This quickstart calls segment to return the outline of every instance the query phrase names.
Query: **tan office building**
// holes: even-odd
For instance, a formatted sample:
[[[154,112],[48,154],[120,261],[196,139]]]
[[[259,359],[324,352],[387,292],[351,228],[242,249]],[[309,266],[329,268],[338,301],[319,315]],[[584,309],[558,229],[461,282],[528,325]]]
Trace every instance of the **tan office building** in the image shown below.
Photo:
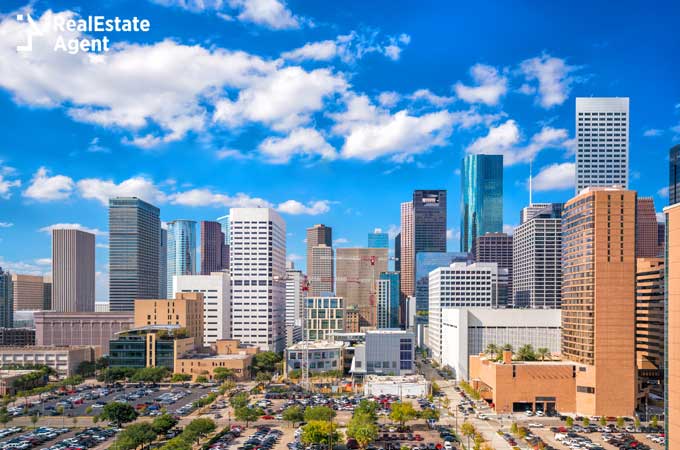
[[[401,246],[400,261],[400,287],[402,299],[415,295],[415,260],[414,227],[413,202],[405,202],[401,204],[401,237],[400,242]],[[402,305],[402,316],[401,321],[403,324],[405,312]]]
[[[306,267],[309,285],[309,295],[315,296],[319,295],[323,292],[332,292],[334,283],[333,276],[333,271],[332,228],[321,224],[317,224],[306,230],[306,245],[307,249],[306,260]],[[314,248],[321,246],[321,249]]]
[[[635,410],[636,396],[635,317],[635,230],[636,192],[612,187],[588,187],[566,203],[563,213],[563,270],[562,303],[562,357],[578,364],[576,372],[576,409],[579,414],[591,416],[632,416]]]
[[[251,368],[254,355],[259,352],[259,347],[252,345],[246,345],[242,344],[237,340],[226,339],[222,340],[218,340],[211,345],[211,352],[189,352],[177,357],[174,363],[174,372],[189,374],[195,379],[199,376],[205,376],[210,379],[214,379],[215,369],[220,368],[228,369],[233,371],[235,381],[243,381],[251,379]]]
[[[52,310],[66,312],[85,311],[90,312],[94,311],[95,295],[95,238],[94,234],[74,229],[52,229]]]
[[[187,330],[189,336],[195,338],[196,345],[200,347],[203,345],[204,324],[203,319],[203,294],[191,292],[189,293],[175,293],[175,299],[135,299],[134,324],[135,329],[152,325],[178,325]]]
[[[666,434],[667,448],[671,450],[680,449],[680,202],[664,209],[666,216],[666,294],[666,365],[665,369],[666,383],[666,396],[665,400],[666,412]]]
[[[664,279],[665,271],[663,258],[637,258],[636,287],[636,350],[638,375],[643,378],[659,379],[663,370],[664,360]]]
[[[360,326],[377,326],[377,282],[382,272],[386,272],[388,268],[388,248],[339,248],[336,252],[336,295],[344,299],[345,307],[357,306],[360,312]]]
[[[35,331],[35,343],[39,346],[53,345],[60,346],[76,345],[81,346],[101,346],[103,354],[109,354],[109,343],[116,333],[130,329],[134,324],[133,312],[71,312],[37,311],[34,313]]]
[[[13,294],[13,299],[14,311],[23,310],[40,310],[45,309],[45,293],[44,280],[43,276],[24,275],[18,274],[12,274]]]

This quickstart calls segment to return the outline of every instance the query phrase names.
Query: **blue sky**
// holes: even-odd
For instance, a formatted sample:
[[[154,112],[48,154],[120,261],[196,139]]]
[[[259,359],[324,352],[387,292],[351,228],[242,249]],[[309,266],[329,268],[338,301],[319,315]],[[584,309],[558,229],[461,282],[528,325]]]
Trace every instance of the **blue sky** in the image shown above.
[[[631,187],[646,196],[654,196],[659,211],[666,200],[667,150],[680,139],[680,84],[677,79],[680,44],[676,31],[680,12],[677,2],[660,2],[653,8],[638,2],[493,2],[411,2],[385,1],[333,2],[262,0],[200,0],[8,1],[0,6],[0,247],[0,265],[21,273],[49,272],[50,226],[64,223],[97,231],[97,299],[105,299],[108,255],[106,198],[112,195],[138,195],[159,206],[164,221],[180,218],[214,219],[236,205],[270,205],[280,210],[288,225],[288,255],[303,265],[305,227],[318,223],[332,225],[339,246],[366,246],[366,234],[377,226],[394,232],[399,226],[399,203],[409,200],[413,188],[443,188],[449,191],[449,249],[458,249],[460,161],[467,151],[505,154],[504,221],[509,229],[518,222],[519,209],[528,203],[526,182],[532,158],[535,178],[534,201],[564,201],[573,195],[574,103],[575,96],[626,96],[631,98]],[[51,28],[35,39],[32,53],[17,53],[28,26],[15,20],[17,13],[29,13],[41,28],[53,17],[75,18],[93,15],[146,18],[152,23],[149,33],[59,33],[68,39],[109,37],[114,46],[108,53],[71,55],[52,49],[58,34]]]

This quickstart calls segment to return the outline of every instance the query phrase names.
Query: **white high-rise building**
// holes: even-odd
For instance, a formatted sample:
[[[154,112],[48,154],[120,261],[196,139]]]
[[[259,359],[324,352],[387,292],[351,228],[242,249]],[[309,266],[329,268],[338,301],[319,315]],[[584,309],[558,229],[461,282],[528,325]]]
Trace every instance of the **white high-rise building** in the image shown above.
[[[209,275],[185,275],[173,276],[173,293],[192,292],[199,292],[203,294],[204,316],[204,327],[203,342],[204,346],[209,346],[218,340],[231,338],[231,291],[229,274],[225,272],[213,272]]]
[[[595,186],[617,186],[627,189],[628,185],[629,147],[629,98],[576,98],[576,127],[577,141],[576,164],[576,194],[586,187]]]
[[[442,344],[442,309],[449,307],[482,307],[491,308],[497,306],[499,295],[499,271],[497,263],[478,263],[467,265],[463,262],[456,262],[447,267],[441,267],[429,272],[429,317],[428,346],[432,352],[432,356],[437,360],[441,360]]]
[[[286,224],[279,214],[271,208],[231,208],[230,213],[230,269],[232,292],[232,338],[247,344],[258,345],[261,350],[279,352],[285,348],[285,330]]]
[[[290,267],[286,272],[286,325],[299,325],[302,323],[303,315],[303,303],[304,293],[303,288],[306,281],[306,276],[299,270]]]
[[[309,296],[319,296],[325,293],[334,292],[334,267],[333,248],[324,244],[320,244],[315,246],[311,247],[311,268],[307,269],[310,274],[309,279],[310,286],[309,291]]]

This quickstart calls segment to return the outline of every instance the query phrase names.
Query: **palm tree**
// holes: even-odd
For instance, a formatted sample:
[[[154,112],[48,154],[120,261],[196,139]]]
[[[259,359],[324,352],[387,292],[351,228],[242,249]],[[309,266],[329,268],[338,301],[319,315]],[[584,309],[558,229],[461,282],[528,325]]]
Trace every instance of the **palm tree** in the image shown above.
[[[485,353],[489,356],[493,356],[491,357],[496,358],[499,352],[499,347],[492,343],[489,343],[486,348]]]
[[[503,352],[504,351],[508,351],[513,352],[514,350],[512,345],[508,343],[504,344],[502,347]]]
[[[544,347],[541,347],[536,350],[536,355],[541,359],[539,360],[544,361],[546,357],[550,357],[551,359],[551,354],[549,349]]]

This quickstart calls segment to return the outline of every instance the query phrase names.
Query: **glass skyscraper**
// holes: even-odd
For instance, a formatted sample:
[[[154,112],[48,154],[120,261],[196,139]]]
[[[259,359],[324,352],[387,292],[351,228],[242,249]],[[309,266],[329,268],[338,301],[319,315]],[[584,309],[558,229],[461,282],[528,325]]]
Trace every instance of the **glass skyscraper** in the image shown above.
[[[4,271],[0,266],[0,326],[6,328],[12,328],[14,316],[13,313],[13,287],[12,276],[9,271]]]
[[[376,228],[373,233],[368,233],[368,243],[367,248],[389,248],[389,241],[388,234],[383,232],[380,228]]]
[[[680,202],[680,145],[676,145],[670,149],[669,160],[670,158],[669,171],[669,206]]]
[[[461,176],[462,183],[461,190],[461,231],[460,252],[471,252],[474,238],[488,233],[502,232],[503,224],[503,155],[469,154],[463,160],[463,168]]]
[[[415,190],[413,194],[413,240],[414,252],[446,252],[446,247],[447,199],[447,194],[446,190]]]
[[[416,312],[422,311],[425,312],[429,310],[429,273],[434,270],[441,267],[446,267],[455,262],[461,262],[472,263],[472,257],[469,253],[461,252],[418,252],[416,255],[416,280],[415,284],[416,304]]]
[[[395,272],[381,272],[379,276],[378,287],[378,328],[399,328],[400,285],[399,284],[399,273]]]
[[[173,275],[194,275],[197,273],[196,262],[196,222],[189,220],[176,220],[168,223],[167,238],[167,299],[174,298]]]
[[[109,273],[110,311],[134,311],[134,299],[155,299],[165,294],[159,291],[159,274],[161,246],[161,228],[158,208],[135,197],[118,197],[109,199]]]

